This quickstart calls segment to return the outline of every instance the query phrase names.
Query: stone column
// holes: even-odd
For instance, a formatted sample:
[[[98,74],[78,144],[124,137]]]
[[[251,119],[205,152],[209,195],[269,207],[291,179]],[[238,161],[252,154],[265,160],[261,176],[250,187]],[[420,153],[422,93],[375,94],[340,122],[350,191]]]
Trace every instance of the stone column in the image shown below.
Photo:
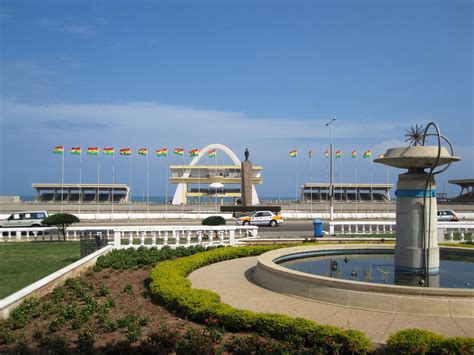
[[[405,272],[419,274],[423,274],[425,267],[425,256],[424,247],[427,249],[428,275],[434,275],[439,273],[439,249],[437,241],[437,212],[436,189],[434,178],[428,185],[428,190],[426,193],[426,207],[423,213],[424,190],[426,181],[428,174],[423,171],[410,171],[399,175],[399,179],[397,185],[397,200],[396,207],[397,211],[396,230],[397,234],[395,252],[395,270],[399,272]],[[423,233],[424,227],[424,220],[427,230]],[[429,190],[430,184],[432,192],[431,196]]]
[[[241,165],[241,204],[244,206],[249,206],[253,205],[252,192],[252,174],[253,168],[252,162],[248,161],[243,161]]]

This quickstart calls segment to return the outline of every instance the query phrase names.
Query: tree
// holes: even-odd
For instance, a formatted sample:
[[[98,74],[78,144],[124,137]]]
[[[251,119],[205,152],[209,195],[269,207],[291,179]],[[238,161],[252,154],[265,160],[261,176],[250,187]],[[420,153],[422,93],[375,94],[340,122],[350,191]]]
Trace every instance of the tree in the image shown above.
[[[43,219],[42,224],[49,226],[56,226],[61,232],[65,242],[66,238],[65,231],[71,224],[80,222],[79,218],[74,215],[73,215],[66,213],[59,213],[47,217],[47,218]]]

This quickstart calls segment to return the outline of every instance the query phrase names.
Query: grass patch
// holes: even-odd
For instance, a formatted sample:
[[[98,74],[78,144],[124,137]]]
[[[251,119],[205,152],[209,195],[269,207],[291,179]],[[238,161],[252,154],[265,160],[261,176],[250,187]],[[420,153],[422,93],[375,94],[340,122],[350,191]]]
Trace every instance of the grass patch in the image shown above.
[[[22,288],[72,263],[80,258],[80,245],[78,241],[72,242],[58,242],[4,243],[0,244],[0,299],[5,297]]]

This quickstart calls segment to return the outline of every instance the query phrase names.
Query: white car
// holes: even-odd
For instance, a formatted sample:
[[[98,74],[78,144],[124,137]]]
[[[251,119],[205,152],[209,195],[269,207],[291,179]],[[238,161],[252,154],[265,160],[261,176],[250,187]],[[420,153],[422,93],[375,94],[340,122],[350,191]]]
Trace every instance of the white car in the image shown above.
[[[23,227],[42,227],[41,221],[47,217],[48,217],[48,212],[44,211],[27,211],[23,212],[17,212],[12,214],[6,219],[0,220],[0,227],[6,228]]]
[[[450,210],[438,210],[437,213],[437,220],[440,221],[459,221],[458,217],[457,216],[454,211]]]
[[[235,219],[236,223],[240,225],[257,225],[270,226],[274,227],[284,222],[282,217],[279,215],[277,215],[270,211],[258,211],[249,216],[245,216]]]

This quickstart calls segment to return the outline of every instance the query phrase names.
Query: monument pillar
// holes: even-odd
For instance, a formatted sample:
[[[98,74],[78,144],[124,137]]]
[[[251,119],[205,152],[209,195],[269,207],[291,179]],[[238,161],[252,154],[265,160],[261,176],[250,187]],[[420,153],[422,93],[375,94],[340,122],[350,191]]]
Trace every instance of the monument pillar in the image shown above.
[[[252,177],[253,165],[251,161],[246,161],[241,162],[241,204],[244,206],[249,206],[253,205],[252,192]]]
[[[436,189],[435,181],[432,177],[427,189],[425,192],[425,185],[429,174],[423,171],[414,170],[399,175],[396,194],[397,198],[396,208],[397,218],[396,222],[397,240],[395,251],[395,272],[406,272],[416,274],[423,274],[427,265],[427,275],[435,275],[439,273],[439,249],[437,239],[437,212]],[[424,198],[426,194],[426,208],[423,208]]]

